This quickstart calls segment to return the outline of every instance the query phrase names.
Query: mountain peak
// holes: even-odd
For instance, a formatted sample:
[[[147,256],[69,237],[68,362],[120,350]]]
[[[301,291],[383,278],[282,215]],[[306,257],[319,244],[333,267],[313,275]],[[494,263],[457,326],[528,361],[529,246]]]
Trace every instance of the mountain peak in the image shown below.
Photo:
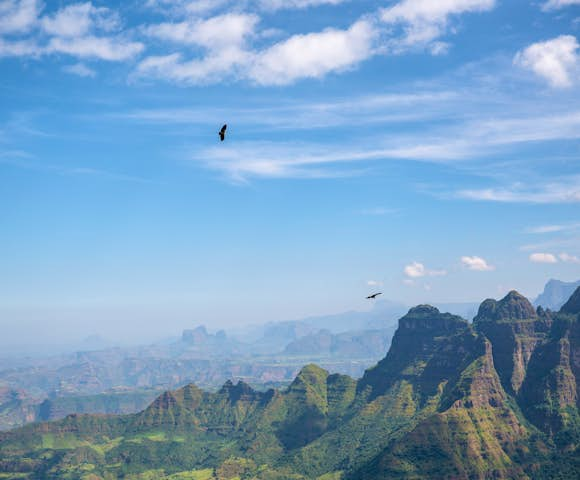
[[[537,317],[537,313],[533,306],[528,299],[513,289],[502,299],[498,301],[491,299],[487,299],[480,305],[478,313],[473,322],[490,321],[515,320],[533,319]]]
[[[231,380],[227,380],[219,391],[218,393],[224,395],[225,393],[232,403],[236,403],[239,399],[252,399],[255,397],[259,396],[259,392],[255,391],[250,385],[240,380],[236,385]]]
[[[329,376],[329,372],[322,368],[314,364],[308,364],[301,369],[295,379],[293,383],[298,382],[302,382],[313,385],[318,384],[325,383],[328,376]]]
[[[580,287],[578,287],[569,299],[560,310],[561,313],[574,314],[580,314]]]
[[[435,307],[428,305],[420,305],[411,308],[407,314],[399,320],[399,328],[403,330],[420,330],[424,331],[441,330],[450,333],[460,328],[464,328],[468,324],[465,320],[458,316],[447,313],[442,313]]]
[[[430,305],[426,304],[421,304],[410,309],[408,313],[408,314],[413,315],[436,315],[440,313],[439,309]]]

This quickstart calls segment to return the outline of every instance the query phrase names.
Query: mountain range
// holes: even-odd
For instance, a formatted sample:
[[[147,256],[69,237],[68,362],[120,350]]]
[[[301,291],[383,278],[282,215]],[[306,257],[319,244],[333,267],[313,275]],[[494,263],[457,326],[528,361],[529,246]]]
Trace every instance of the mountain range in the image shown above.
[[[1,478],[111,480],[179,479],[350,480],[408,479],[577,479],[580,474],[580,417],[577,412],[580,401],[580,287],[557,312],[534,306],[515,290],[499,301],[488,299],[481,304],[472,323],[428,305],[415,306],[399,320],[388,354],[358,380],[310,364],[302,368],[288,388],[257,391],[243,381],[226,383],[217,391],[207,392],[192,384],[161,394],[142,412],[123,416],[71,415],[59,421],[33,424],[0,434],[0,474]]]

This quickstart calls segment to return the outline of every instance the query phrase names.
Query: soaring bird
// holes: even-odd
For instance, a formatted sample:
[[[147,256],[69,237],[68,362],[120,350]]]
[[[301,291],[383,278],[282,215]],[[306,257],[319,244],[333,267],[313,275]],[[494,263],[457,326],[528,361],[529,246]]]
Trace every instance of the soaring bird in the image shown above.
[[[219,134],[220,140],[223,142],[225,140],[225,136],[227,128],[227,124],[224,124],[218,134]]]
[[[367,296],[366,299],[374,299],[380,295],[382,295],[382,292],[378,292],[380,293],[377,293]]]

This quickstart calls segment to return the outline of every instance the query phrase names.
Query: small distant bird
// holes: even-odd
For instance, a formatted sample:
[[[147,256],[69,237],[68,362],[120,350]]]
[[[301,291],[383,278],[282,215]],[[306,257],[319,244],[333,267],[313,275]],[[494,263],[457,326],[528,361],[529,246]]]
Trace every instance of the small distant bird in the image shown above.
[[[223,142],[225,140],[225,136],[227,128],[227,124],[224,124],[218,134],[219,134],[220,140]]]
[[[380,293],[377,293],[367,296],[366,299],[374,299],[380,295],[382,295],[382,292],[378,292]]]

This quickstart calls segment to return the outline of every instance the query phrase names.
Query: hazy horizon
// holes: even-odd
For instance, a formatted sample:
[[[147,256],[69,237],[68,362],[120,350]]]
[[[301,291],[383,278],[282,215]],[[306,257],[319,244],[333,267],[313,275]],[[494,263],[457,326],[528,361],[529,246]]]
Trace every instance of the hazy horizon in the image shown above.
[[[7,321],[3,328],[3,334],[0,343],[5,355],[16,356],[20,350],[28,355],[44,346],[47,352],[71,351],[82,348],[83,344],[94,335],[108,345],[131,346],[147,344],[180,337],[183,330],[204,326],[212,333],[223,329],[231,334],[245,327],[259,326],[269,323],[306,320],[313,318],[352,312],[369,312],[386,304],[400,304],[410,308],[419,304],[429,303],[437,305],[457,304],[459,306],[466,304],[480,304],[486,297],[471,301],[424,301],[411,304],[386,297],[376,302],[357,302],[355,307],[342,310],[317,312],[310,314],[286,316],[281,312],[277,315],[249,317],[243,314],[244,321],[240,323],[239,318],[223,319],[203,319],[190,316],[186,310],[159,307],[156,309],[142,310],[138,307],[108,308],[85,307],[84,309],[70,309],[54,307],[28,311],[4,309],[0,311],[0,317],[5,318],[19,319],[14,325]],[[52,329],[39,332],[35,328],[42,324],[49,324]],[[543,285],[536,295],[525,295],[532,301],[543,291]],[[502,295],[491,297],[499,299]]]
[[[215,329],[370,308],[365,296],[378,290],[388,299],[406,304],[480,301],[488,297],[499,298],[513,288],[534,299],[549,278],[571,281],[580,279],[580,176],[578,150],[580,136],[578,6],[569,3],[478,0],[445,3],[329,0],[297,2],[258,1],[182,2],[151,1],[139,4],[11,1],[0,9],[0,253],[0,346],[81,341],[92,333],[117,341],[140,343],[177,334],[184,328],[202,324]],[[229,127],[223,144],[216,134],[225,122]]]

